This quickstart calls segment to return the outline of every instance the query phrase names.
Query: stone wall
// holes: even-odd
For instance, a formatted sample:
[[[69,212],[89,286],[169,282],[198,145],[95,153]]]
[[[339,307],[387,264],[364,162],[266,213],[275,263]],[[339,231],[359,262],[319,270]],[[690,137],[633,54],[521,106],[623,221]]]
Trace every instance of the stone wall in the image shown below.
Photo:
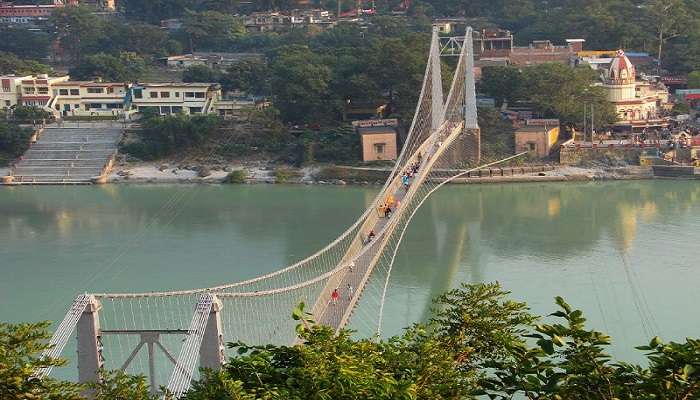
[[[639,165],[640,154],[644,152],[645,148],[635,147],[616,147],[612,148],[606,147],[584,147],[562,146],[560,150],[560,163],[566,165],[571,165],[589,161],[604,161],[612,159],[617,159],[622,160],[629,164]]]

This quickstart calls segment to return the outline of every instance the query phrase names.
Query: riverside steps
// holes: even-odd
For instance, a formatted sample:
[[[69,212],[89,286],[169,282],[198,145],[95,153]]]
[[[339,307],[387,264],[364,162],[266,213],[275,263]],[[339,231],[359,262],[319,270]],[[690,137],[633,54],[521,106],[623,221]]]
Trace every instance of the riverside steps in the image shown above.
[[[123,128],[118,125],[90,123],[68,127],[46,127],[38,139],[14,166],[11,171],[10,177],[5,179],[6,184],[22,185],[31,184],[89,184],[102,177],[109,171],[118,148],[118,144],[122,136]]]

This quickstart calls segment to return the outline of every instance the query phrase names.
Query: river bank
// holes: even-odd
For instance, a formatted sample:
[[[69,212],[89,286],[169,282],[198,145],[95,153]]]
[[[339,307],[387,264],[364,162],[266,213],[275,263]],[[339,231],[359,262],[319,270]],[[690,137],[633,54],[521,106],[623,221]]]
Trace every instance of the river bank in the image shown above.
[[[320,166],[312,166],[301,168],[280,168],[263,165],[232,165],[213,169],[189,166],[179,167],[164,164],[142,163],[115,168],[108,177],[107,183],[147,183],[152,184],[201,183],[216,184],[225,182],[231,172],[243,170],[242,175],[246,183],[325,184],[381,184],[390,170],[383,168]],[[459,184],[538,182],[592,181],[653,179],[652,168],[636,166],[614,167],[588,167],[554,166],[549,170],[503,176],[486,176],[454,179],[453,183]]]

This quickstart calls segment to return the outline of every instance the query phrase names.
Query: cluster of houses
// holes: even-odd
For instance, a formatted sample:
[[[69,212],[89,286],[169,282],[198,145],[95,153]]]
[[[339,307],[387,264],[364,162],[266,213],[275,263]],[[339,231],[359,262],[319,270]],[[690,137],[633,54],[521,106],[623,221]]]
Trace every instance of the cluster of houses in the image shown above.
[[[6,75],[0,77],[0,110],[12,110],[19,106],[34,106],[45,110],[57,119],[76,117],[87,117],[130,118],[133,114],[141,112],[152,112],[163,115],[176,113],[195,114],[216,114],[225,117],[238,117],[242,111],[255,107],[255,102],[247,100],[223,100],[220,84],[208,83],[119,83],[93,81],[71,81],[69,75],[57,76],[40,75],[36,76],[26,76]]]
[[[115,0],[53,0],[51,4],[17,4],[10,2],[0,0],[0,23],[15,24],[26,24],[35,23],[47,20],[55,10],[68,6],[88,5],[94,7],[96,11],[109,12],[114,12],[116,8]]]

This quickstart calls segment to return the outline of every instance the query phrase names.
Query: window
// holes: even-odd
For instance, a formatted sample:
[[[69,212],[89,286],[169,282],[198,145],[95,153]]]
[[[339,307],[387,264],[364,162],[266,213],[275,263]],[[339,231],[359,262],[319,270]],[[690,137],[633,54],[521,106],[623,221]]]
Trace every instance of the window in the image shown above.
[[[202,107],[190,107],[190,113],[192,114],[201,113],[202,111]]]
[[[107,108],[110,109],[121,109],[122,107],[122,105],[118,103],[109,103],[111,104],[107,104]]]
[[[10,100],[5,100],[5,105],[9,107],[11,104]]]
[[[89,106],[89,109],[100,109],[102,108],[102,104],[98,103],[91,103],[87,106]]]
[[[171,112],[171,107],[169,106],[161,106],[160,109],[160,113],[163,114],[170,114]]]
[[[180,92],[174,92],[174,97],[177,98],[178,98],[180,94],[178,93]]]
[[[70,95],[75,96],[79,95],[79,89],[70,89]]]
[[[108,87],[107,89],[107,93],[110,94],[114,93],[114,88],[112,87]]]
[[[536,149],[536,144],[532,142],[528,142],[527,144],[528,148],[528,151],[535,151]]]
[[[38,89],[38,93],[41,94],[48,94],[49,92],[49,88],[47,87],[39,87]]]
[[[160,97],[163,98],[170,98],[170,92],[160,92]]]
[[[68,89],[60,89],[59,92],[60,95],[67,95],[69,94]]]
[[[193,98],[195,97],[195,93],[193,92],[185,92],[185,97],[188,98]]]
[[[205,93],[203,92],[196,92],[195,94],[195,98],[205,98]]]
[[[158,98],[158,92],[150,92],[150,98]]]
[[[385,151],[386,143],[375,143],[374,145],[374,149],[376,154],[383,154]]]
[[[134,89],[133,92],[134,98],[138,99],[142,99],[143,97],[143,90],[141,89]]]
[[[180,106],[173,106],[171,107],[172,113],[178,113],[182,112],[182,107]]]
[[[105,92],[103,88],[87,88],[87,92],[91,94],[96,94]]]
[[[35,89],[32,87],[28,87],[24,88],[24,93],[27,94],[33,94],[35,93]]]

